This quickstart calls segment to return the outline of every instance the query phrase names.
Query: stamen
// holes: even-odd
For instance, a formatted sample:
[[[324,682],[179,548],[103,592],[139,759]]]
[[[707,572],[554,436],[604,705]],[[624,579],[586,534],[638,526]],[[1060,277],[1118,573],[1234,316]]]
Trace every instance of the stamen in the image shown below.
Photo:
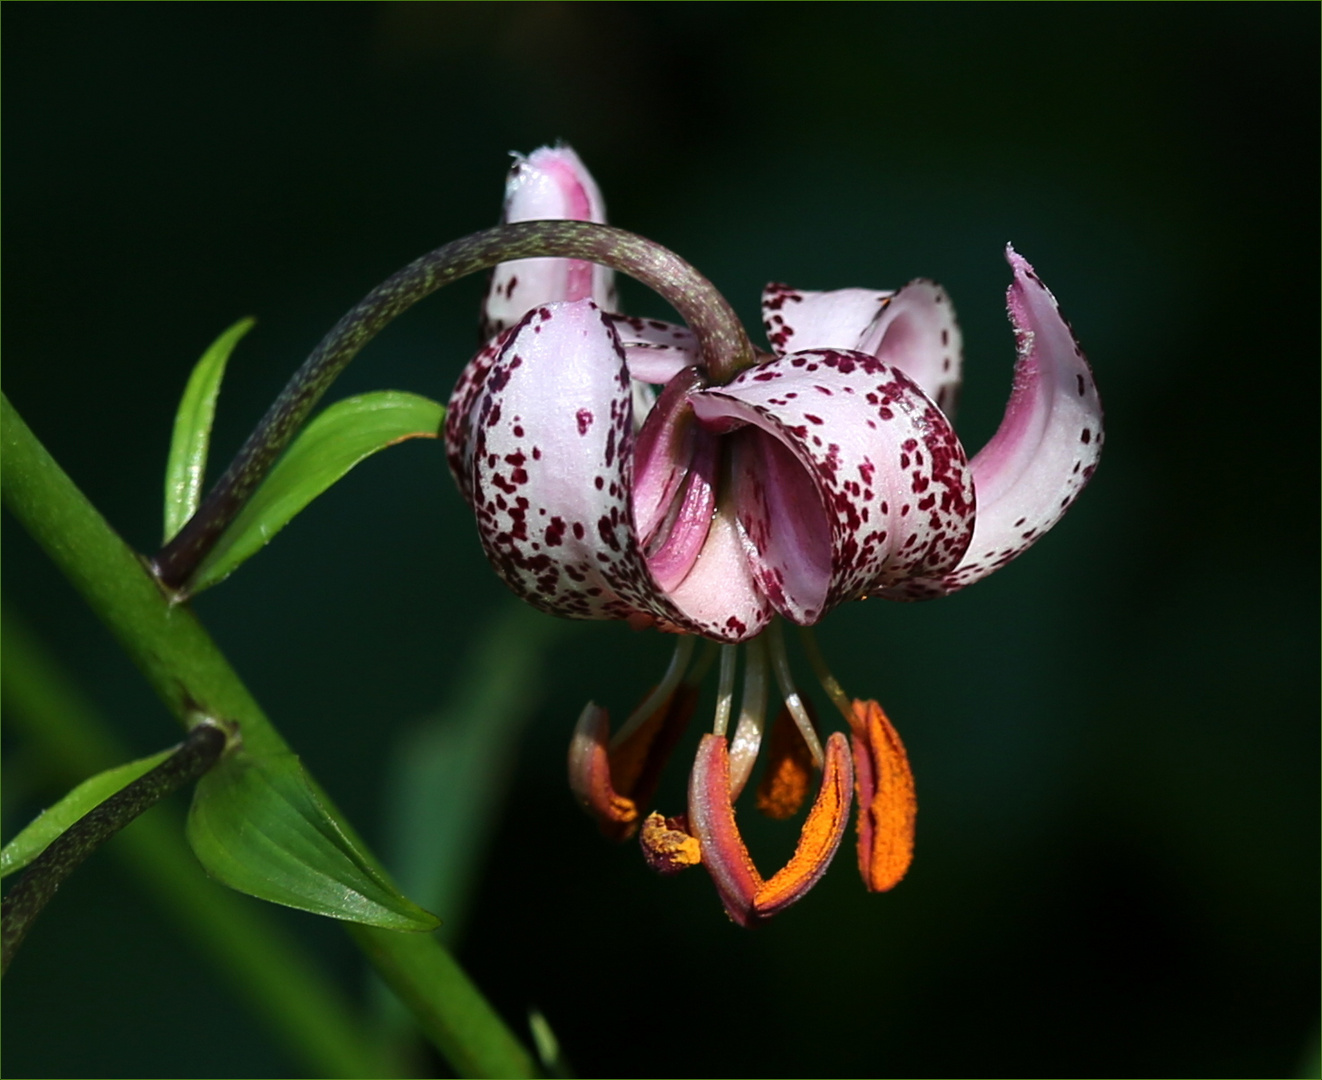
[[[838,849],[847,826],[854,778],[847,741],[843,733],[834,731],[828,740],[821,787],[803,828],[795,853],[783,868],[758,889],[754,901],[754,910],[758,916],[765,917],[775,914],[797,901],[811,889],[826,871]]]
[[[818,768],[823,767],[824,757],[821,744],[811,719],[794,685],[784,645],[783,634],[779,620],[773,620],[768,630],[772,664],[781,694],[812,755],[813,765]]]
[[[752,907],[757,892],[764,884],[740,836],[730,798],[728,753],[725,738],[714,735],[703,735],[690,777],[688,797],[688,821],[700,844],[702,862],[710,874],[728,914],[739,925],[747,928],[753,916]]]
[[[701,863],[700,841],[688,832],[687,818],[683,816],[667,818],[653,811],[643,822],[639,837],[644,857],[650,868],[667,877]]]
[[[716,712],[713,730],[713,734],[724,737],[727,730],[732,709],[733,689],[737,651],[737,645],[721,645],[720,662]]]
[[[772,728],[768,764],[758,788],[757,805],[759,811],[775,820],[787,819],[798,811],[810,791],[813,774],[811,755],[787,709],[781,709]]]
[[[653,715],[673,692],[683,677],[691,659],[697,638],[690,635],[679,635],[670,663],[662,680],[634,711],[611,739],[611,749],[616,748],[627,739]]]
[[[664,767],[676,745],[686,730],[698,700],[698,688],[683,681],[668,700],[627,740],[609,751],[610,778],[615,790],[625,795],[640,808],[645,807],[655,793]],[[622,840],[633,832],[629,830],[605,829],[608,834]]]
[[[851,719],[853,752],[856,769],[856,785],[860,804],[857,822],[859,869],[865,885],[870,891],[886,891],[894,887],[905,875],[913,856],[916,808],[914,781],[905,750],[898,734],[876,701],[854,701]]]
[[[742,927],[751,926],[789,906],[806,894],[825,872],[841,841],[848,820],[853,776],[846,737],[838,731],[828,741],[821,787],[790,862],[768,882],[761,877],[739,833],[729,793],[729,760],[725,738],[706,734],[701,741],[690,779],[688,821],[700,844],[701,860],[710,874],[730,918]]]
[[[847,721],[852,723],[854,714],[852,702],[829,669],[811,628],[804,626],[799,628],[802,642],[809,661],[823,689]]]
[[[765,646],[760,636],[747,643],[745,675],[738,723],[730,747],[731,801],[737,800],[749,778],[761,744],[766,722],[767,679]]]
[[[637,806],[632,799],[617,792],[611,782],[611,769],[606,749],[609,721],[607,710],[590,701],[581,714],[572,736],[568,757],[568,770],[571,790],[584,808],[597,819],[604,832],[631,831],[638,816]]]
[[[720,649],[719,645],[712,640],[704,639],[702,643],[702,648],[685,679],[686,684],[696,687],[702,684],[716,659]]]

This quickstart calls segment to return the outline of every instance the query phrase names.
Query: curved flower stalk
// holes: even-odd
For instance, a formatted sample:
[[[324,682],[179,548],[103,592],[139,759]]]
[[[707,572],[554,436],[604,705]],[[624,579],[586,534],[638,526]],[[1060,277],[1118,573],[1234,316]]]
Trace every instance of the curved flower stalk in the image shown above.
[[[574,618],[614,618],[722,643],[716,719],[694,762],[687,816],[641,822],[648,861],[666,873],[699,862],[707,867],[732,918],[747,925],[786,907],[816,881],[840,843],[853,785],[860,796],[860,865],[869,888],[889,888],[904,874],[912,844],[913,785],[901,742],[875,702],[851,702],[821,665],[824,687],[851,727],[852,755],[842,734],[823,740],[790,678],[775,616],[808,628],[841,602],[871,596],[910,601],[946,595],[981,579],[1030,547],[1058,520],[1094,472],[1102,444],[1100,404],[1089,367],[1051,295],[1025,259],[1006,247],[1013,276],[1007,302],[1019,349],[1009,406],[994,438],[970,460],[951,425],[961,380],[961,336],[945,290],[921,278],[896,291],[806,292],[771,284],[762,299],[770,349],[730,377],[718,379],[686,327],[616,315],[610,272],[571,260],[528,260],[497,268],[483,313],[491,338],[464,371],[451,399],[445,435],[451,471],[476,515],[482,544],[495,569],[517,594],[546,612]],[[635,832],[662,761],[692,714],[697,694],[690,637],[682,637],[670,673],[611,740],[605,711],[588,706],[570,747],[571,784],[611,836]],[[758,802],[785,816],[805,800],[813,766],[823,774],[796,854],[784,871],[764,881],[740,841],[731,804],[748,779],[765,729],[766,684],[773,673],[785,704]],[[545,216],[605,221],[597,185],[570,149],[557,146],[517,160],[506,189],[505,221]],[[749,642],[739,724],[731,739],[736,646]]]

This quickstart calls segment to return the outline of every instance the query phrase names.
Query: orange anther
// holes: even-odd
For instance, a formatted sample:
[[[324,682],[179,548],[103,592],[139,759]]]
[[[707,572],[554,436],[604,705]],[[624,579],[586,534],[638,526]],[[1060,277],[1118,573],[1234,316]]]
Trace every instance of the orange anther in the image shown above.
[[[724,736],[708,734],[700,742],[690,779],[688,822],[700,841],[702,861],[711,876],[728,914],[740,926],[748,926],[753,918],[753,898],[763,882],[739,833],[730,796],[730,768],[727,742]]]
[[[851,721],[856,787],[859,800],[858,831],[858,859],[861,876],[870,891],[888,891],[905,876],[913,857],[916,810],[916,797],[913,777],[904,747],[898,734],[877,702],[855,700]]]
[[[698,688],[681,683],[634,732],[609,751],[609,757],[612,780],[616,790],[625,793],[637,803],[646,804],[654,793],[662,770],[692,716],[698,697]]]
[[[571,740],[568,758],[570,788],[582,806],[597,819],[602,832],[622,839],[633,832],[638,814],[636,803],[628,796],[619,794],[612,785],[611,768],[608,756],[609,717],[606,710],[590,702],[582,712]]]
[[[793,816],[799,809],[809,793],[813,772],[811,752],[798,729],[787,707],[783,706],[774,723],[769,742],[769,762],[758,787],[756,804],[759,811],[778,821]]]
[[[783,868],[757,890],[754,901],[755,912],[760,916],[773,915],[796,901],[808,892],[826,871],[842,840],[848,820],[853,782],[853,774],[847,741],[842,732],[832,733],[827,743],[821,786],[802,830],[795,853]]]
[[[853,774],[846,737],[837,731],[828,739],[821,788],[800,836],[798,847],[787,865],[769,881],[762,879],[739,833],[729,791],[729,756],[724,736],[704,735],[695,762],[689,789],[689,821],[700,842],[702,862],[709,872],[731,919],[745,928],[786,908],[806,894],[826,870],[843,837],[848,818]]]
[[[596,819],[603,834],[615,840],[624,841],[638,830],[639,807],[646,804],[653,795],[663,767],[691,717],[697,698],[696,688],[682,684],[665,699],[645,721],[614,748],[609,748],[609,719],[607,711],[590,702],[581,715],[571,741],[568,760],[570,787],[582,806]]]
[[[658,873],[669,876],[701,863],[700,842],[687,831],[686,818],[666,818],[654,811],[643,822],[639,838],[645,859],[650,867]]]

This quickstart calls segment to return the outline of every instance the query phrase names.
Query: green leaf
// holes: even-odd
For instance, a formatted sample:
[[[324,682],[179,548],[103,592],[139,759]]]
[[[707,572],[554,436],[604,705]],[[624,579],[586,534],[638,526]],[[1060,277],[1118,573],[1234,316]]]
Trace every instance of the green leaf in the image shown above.
[[[312,420],[287,451],[217,543],[188,584],[189,595],[220,582],[265,545],[308,504],[368,456],[399,442],[418,437],[437,438],[444,416],[444,406],[425,397],[400,391],[380,391],[348,398],[334,404]]]
[[[255,319],[245,318],[233,324],[214,341],[193,369],[177,410],[165,476],[164,539],[167,543],[196,511],[200,501],[218,392],[228,358],[239,341],[254,325]]]
[[[81,783],[55,804],[42,812],[0,851],[0,879],[25,867],[34,860],[69,827],[98,805],[169,757],[176,748],[171,748],[151,756],[114,767],[98,774]]]
[[[395,930],[430,931],[441,921],[403,896],[336,823],[317,794],[295,754],[280,754],[261,759],[241,750],[220,763],[198,783],[188,817],[187,835],[195,853],[211,877],[236,890],[272,902],[334,918]]]

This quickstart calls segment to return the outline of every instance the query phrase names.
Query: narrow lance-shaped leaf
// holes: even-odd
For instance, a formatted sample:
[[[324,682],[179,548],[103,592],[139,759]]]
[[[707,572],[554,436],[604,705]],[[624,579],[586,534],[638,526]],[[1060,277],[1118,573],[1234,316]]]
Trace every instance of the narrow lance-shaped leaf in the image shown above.
[[[82,782],[56,803],[42,812],[18,834],[0,850],[0,879],[25,867],[39,856],[47,847],[73,824],[97,806],[162,762],[175,751],[171,748],[150,756],[111,768]]]
[[[238,342],[256,324],[253,318],[244,318],[233,324],[214,341],[193,369],[177,410],[165,474],[164,538],[167,543],[194,513],[200,502],[218,393],[228,359]]]
[[[404,897],[336,823],[316,793],[295,754],[282,754],[259,758],[240,750],[215,768],[198,783],[188,817],[187,838],[209,875],[231,888],[268,901],[338,919],[402,931],[429,931],[439,926],[439,919]]]
[[[379,391],[345,399],[334,404],[309,423],[223,535],[185,589],[191,595],[221,581],[264,546],[305,507],[361,461],[384,448],[410,438],[436,438],[444,417],[444,407],[435,401],[407,392]]]

